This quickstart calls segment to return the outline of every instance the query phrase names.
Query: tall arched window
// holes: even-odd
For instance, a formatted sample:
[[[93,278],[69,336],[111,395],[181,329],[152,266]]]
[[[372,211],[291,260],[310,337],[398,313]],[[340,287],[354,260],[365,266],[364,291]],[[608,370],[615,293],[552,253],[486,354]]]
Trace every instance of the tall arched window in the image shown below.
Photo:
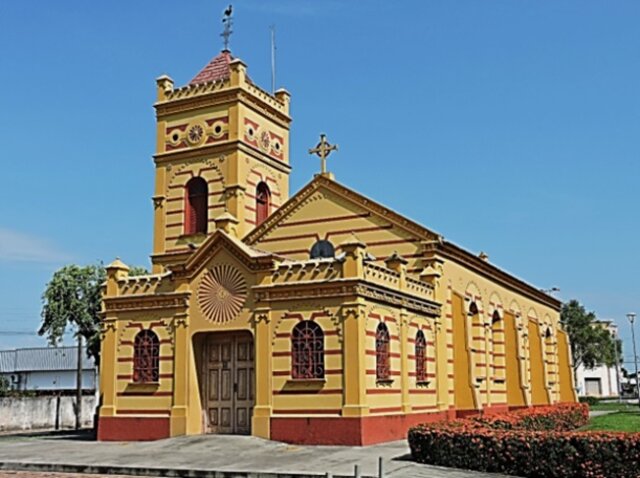
[[[415,344],[416,377],[416,382],[427,382],[426,357],[426,339],[424,334],[422,330],[419,330],[416,335]]]
[[[185,234],[207,233],[207,228],[208,216],[207,212],[208,206],[208,189],[206,181],[200,177],[194,177],[186,184],[185,211]]]
[[[271,199],[271,194],[269,188],[265,182],[261,182],[257,185],[256,192],[256,225],[260,224],[269,216]]]
[[[545,346],[545,359],[547,366],[547,381],[555,383],[556,377],[556,362],[555,358],[556,356],[554,342],[552,333],[549,327],[545,332],[545,338],[544,342]]]
[[[382,322],[380,322],[376,331],[376,380],[388,380],[390,377],[390,338],[387,326]]]
[[[315,379],[324,378],[324,335],[320,326],[312,321],[306,320],[297,324],[292,331],[292,378],[297,379]]]
[[[491,323],[491,335],[492,355],[493,379],[499,381],[505,379],[506,373],[506,361],[505,342],[504,323],[497,309],[495,310],[492,316]]]
[[[152,330],[143,330],[136,335],[134,343],[134,365],[133,378],[134,382],[139,383],[157,382],[159,379],[159,350],[160,346],[158,337]]]

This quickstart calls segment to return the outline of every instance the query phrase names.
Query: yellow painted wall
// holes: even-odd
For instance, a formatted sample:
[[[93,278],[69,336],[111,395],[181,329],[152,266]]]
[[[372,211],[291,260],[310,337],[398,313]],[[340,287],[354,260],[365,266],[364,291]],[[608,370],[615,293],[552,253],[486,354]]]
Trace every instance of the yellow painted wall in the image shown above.
[[[558,336],[559,377],[560,387],[560,402],[575,402],[577,399],[574,386],[572,368],[569,360],[570,354],[567,334],[563,331],[559,331]]]
[[[543,357],[543,353],[539,327],[537,321],[529,319],[528,324],[528,332],[530,352],[530,371],[531,383],[532,405],[544,405],[548,404],[548,396],[545,387],[545,383]]]
[[[518,340],[515,319],[514,315],[510,313],[505,313],[505,338],[506,360],[506,373],[507,399],[509,406],[526,406],[526,401],[524,391],[522,387],[522,381],[521,368],[519,362]]]
[[[187,250],[188,243],[200,244],[205,238],[201,235],[184,235],[185,184],[194,176],[204,177],[208,184],[208,234],[215,230],[214,219],[227,211],[238,219],[237,233],[240,237],[255,227],[255,190],[258,182],[265,181],[272,191],[272,212],[289,198],[289,96],[285,93],[268,94],[247,79],[245,66],[240,63],[231,65],[231,78],[205,86],[189,86],[175,90],[170,79],[158,80],[156,168],[156,183],[154,195],[154,255]],[[193,140],[190,134],[193,127],[200,127],[203,133],[199,140]],[[153,271],[159,272],[163,269],[157,264]],[[267,144],[262,139],[264,134],[268,140]]]
[[[470,370],[471,367],[468,334],[468,325],[467,314],[464,308],[464,300],[460,295],[454,294],[452,299],[453,303],[453,319],[454,365],[453,369],[454,379],[454,404],[456,409],[462,410],[477,409]]]

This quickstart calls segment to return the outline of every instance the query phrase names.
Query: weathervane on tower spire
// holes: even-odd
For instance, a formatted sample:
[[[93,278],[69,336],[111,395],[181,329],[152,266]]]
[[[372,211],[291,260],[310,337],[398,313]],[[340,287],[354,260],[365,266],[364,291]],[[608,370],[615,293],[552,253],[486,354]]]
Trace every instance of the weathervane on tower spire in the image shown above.
[[[233,33],[232,28],[233,24],[232,11],[232,5],[230,5],[224,10],[222,22],[224,26],[223,32],[221,34],[224,40],[224,51],[229,51],[229,40],[232,33]]]
[[[338,145],[331,145],[326,139],[326,135],[321,133],[320,137],[320,141],[315,148],[308,150],[309,154],[315,154],[321,158],[321,174],[326,174],[326,159],[332,151],[338,151]]]

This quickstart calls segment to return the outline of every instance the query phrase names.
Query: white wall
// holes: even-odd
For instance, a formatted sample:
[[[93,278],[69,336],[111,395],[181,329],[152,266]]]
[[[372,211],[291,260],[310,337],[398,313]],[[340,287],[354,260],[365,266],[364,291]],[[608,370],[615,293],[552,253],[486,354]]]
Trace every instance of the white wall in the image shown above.
[[[64,371],[43,371],[23,373],[22,375],[25,382],[20,387],[21,390],[74,390],[76,387],[76,371],[70,370]],[[95,390],[95,378],[96,374],[92,370],[86,371],[82,372],[82,388]]]
[[[618,375],[615,367],[610,368],[603,366],[599,366],[592,369],[587,369],[582,366],[579,366],[576,372],[577,386],[578,395],[583,396],[587,394],[585,379],[588,378],[599,379],[601,386],[601,396],[604,397],[618,396]]]
[[[0,398],[0,431],[10,431],[40,429],[54,429],[56,421],[57,397],[28,397],[15,398]],[[71,428],[75,426],[75,420],[74,405],[75,397],[65,396],[60,398],[60,428]],[[93,419],[97,402],[95,396],[83,396],[81,422],[83,427],[92,427]]]

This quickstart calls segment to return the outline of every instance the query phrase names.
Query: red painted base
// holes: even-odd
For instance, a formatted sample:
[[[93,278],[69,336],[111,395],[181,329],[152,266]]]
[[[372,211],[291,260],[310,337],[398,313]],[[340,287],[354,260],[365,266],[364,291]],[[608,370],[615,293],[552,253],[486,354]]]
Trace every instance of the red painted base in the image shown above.
[[[497,414],[508,413],[510,407],[506,404],[497,404],[495,405],[494,405],[483,408],[482,413],[484,415],[493,415]]]
[[[103,417],[99,419],[97,439],[100,441],[145,441],[166,438],[170,437],[170,422],[168,417],[147,417],[143,418],[139,417]]]
[[[455,418],[462,419],[466,418],[480,415],[480,410],[474,409],[468,409],[464,410],[455,410]]]
[[[409,428],[418,424],[450,419],[453,418],[453,410],[446,412],[419,413],[404,415],[373,416],[348,418],[306,417],[271,418],[271,439],[288,443],[318,445],[337,445],[358,446],[369,445],[384,442],[405,439]]]

